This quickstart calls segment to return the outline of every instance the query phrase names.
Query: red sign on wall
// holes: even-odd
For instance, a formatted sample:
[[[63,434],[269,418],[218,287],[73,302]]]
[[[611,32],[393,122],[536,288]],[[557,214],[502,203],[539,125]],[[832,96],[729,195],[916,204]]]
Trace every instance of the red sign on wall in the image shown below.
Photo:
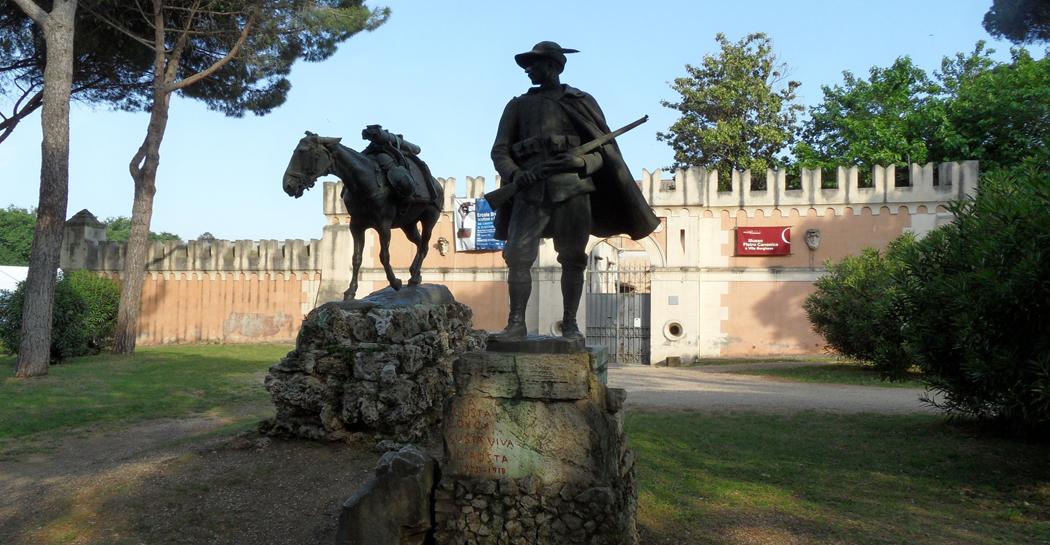
[[[747,256],[789,255],[791,251],[790,240],[790,227],[738,227],[736,231],[736,255]]]

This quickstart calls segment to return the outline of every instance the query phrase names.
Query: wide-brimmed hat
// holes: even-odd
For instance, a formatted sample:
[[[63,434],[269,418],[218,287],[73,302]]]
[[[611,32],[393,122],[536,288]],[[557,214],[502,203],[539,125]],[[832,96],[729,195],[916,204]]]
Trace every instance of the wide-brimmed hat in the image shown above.
[[[566,62],[565,53],[578,53],[578,50],[562,48],[559,44],[551,41],[544,41],[536,44],[531,51],[515,55],[515,62],[524,69],[530,63],[537,58],[550,58],[564,66]]]

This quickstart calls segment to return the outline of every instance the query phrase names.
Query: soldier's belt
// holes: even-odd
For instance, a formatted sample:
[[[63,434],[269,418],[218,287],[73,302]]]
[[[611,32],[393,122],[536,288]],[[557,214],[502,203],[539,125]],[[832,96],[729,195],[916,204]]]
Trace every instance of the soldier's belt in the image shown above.
[[[511,149],[517,159],[524,159],[539,154],[550,153],[551,156],[566,152],[579,146],[581,142],[580,137],[572,135],[549,135],[551,136],[531,137],[513,144]]]

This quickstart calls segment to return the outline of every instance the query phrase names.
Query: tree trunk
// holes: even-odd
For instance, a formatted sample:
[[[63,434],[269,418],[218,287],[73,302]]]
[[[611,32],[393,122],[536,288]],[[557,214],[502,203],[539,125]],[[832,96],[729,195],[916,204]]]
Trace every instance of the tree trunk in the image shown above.
[[[69,104],[72,85],[74,18],[78,0],[55,0],[51,13],[34,21],[43,26],[47,49],[44,77],[45,84],[42,109],[42,129],[43,133],[40,193],[36,225],[26,285],[19,350],[15,371],[15,377],[30,377],[48,374],[52,330],[52,315],[57,272],[68,198],[69,128]]]
[[[153,46],[155,54],[154,65],[153,98],[150,121],[144,142],[131,161],[130,171],[135,183],[135,194],[124,271],[121,281],[121,293],[112,355],[134,354],[147,258],[148,237],[156,188],[155,184],[160,158],[159,150],[166,128],[171,95],[175,90],[183,88],[210,75],[234,58],[243,45],[258,14],[255,10],[242,29],[236,45],[222,58],[206,69],[177,82],[181,55],[192,39],[190,30],[199,14],[196,7],[189,11],[190,22],[179,33],[175,45],[169,48],[164,18],[165,0],[153,0]]]
[[[160,159],[159,150],[166,128],[171,92],[155,86],[151,116],[145,140],[133,159],[130,168],[135,187],[132,215],[124,269],[121,279],[121,292],[112,354],[117,355],[133,354],[135,348],[143,285],[147,261],[148,237],[152,214],[152,207],[156,189],[155,182]]]

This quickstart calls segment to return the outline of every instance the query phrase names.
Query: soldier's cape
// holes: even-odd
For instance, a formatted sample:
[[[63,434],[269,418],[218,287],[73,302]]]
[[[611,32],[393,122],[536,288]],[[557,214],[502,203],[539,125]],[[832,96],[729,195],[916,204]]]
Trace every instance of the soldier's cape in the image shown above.
[[[647,236],[659,226],[659,221],[644,197],[623,159],[617,144],[613,141],[601,147],[603,166],[590,176],[597,190],[590,193],[591,207],[591,234],[602,238],[626,234],[636,241]],[[558,101],[572,120],[584,143],[611,132],[597,103],[590,95],[565,84],[563,96]],[[498,209],[495,221],[495,239],[506,240],[512,206],[508,203]]]

